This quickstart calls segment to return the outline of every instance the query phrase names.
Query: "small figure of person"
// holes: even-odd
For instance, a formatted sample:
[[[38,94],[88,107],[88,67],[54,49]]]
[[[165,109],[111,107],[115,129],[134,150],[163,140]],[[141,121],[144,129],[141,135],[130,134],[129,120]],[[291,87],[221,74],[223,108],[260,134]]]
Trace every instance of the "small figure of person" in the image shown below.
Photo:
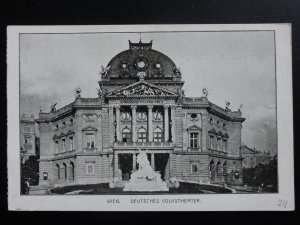
[[[30,184],[28,179],[26,179],[25,184],[25,194],[29,194]]]

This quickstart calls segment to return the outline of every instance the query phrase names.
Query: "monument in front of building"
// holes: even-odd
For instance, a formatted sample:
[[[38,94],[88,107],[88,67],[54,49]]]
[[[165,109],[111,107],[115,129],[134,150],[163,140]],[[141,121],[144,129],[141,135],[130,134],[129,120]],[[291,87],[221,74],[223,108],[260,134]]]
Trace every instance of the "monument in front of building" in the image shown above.
[[[186,97],[183,88],[182,72],[168,56],[152,48],[152,42],[146,43],[141,42],[133,43],[129,41],[129,48],[115,55],[101,71],[101,78],[99,82],[98,96],[94,98],[84,98],[80,88],[74,90],[75,97],[73,102],[57,110],[54,103],[50,108],[50,112],[39,112],[39,118],[35,120],[38,124],[40,137],[40,184],[52,186],[57,185],[110,183],[110,187],[118,186],[124,188],[128,182],[126,190],[131,190],[130,186],[134,183],[137,189],[146,189],[145,183],[159,186],[149,190],[168,190],[160,181],[172,184],[173,179],[179,182],[197,182],[224,185],[239,185],[243,183],[242,177],[241,132],[244,119],[241,112],[231,110],[228,102],[225,109],[209,101],[207,89],[203,89],[203,96],[193,97]],[[148,152],[139,153],[139,148]]]
[[[169,189],[166,182],[163,182],[161,178],[161,174],[155,172],[151,166],[149,160],[148,162],[146,151],[141,151],[139,148],[139,153],[137,157],[137,162],[139,167],[138,170],[132,173],[129,183],[126,183],[125,186],[124,191],[152,191],[150,192],[159,191],[168,191]]]

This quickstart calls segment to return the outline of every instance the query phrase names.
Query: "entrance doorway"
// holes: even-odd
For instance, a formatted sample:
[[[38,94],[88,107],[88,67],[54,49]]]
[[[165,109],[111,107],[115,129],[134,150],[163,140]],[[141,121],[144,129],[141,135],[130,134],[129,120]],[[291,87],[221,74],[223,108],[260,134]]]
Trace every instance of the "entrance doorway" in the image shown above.
[[[169,154],[167,153],[156,153],[155,155],[154,153],[155,165],[155,171],[159,171],[161,175],[162,180],[167,180],[169,177]]]
[[[133,169],[133,156],[134,155],[125,153],[123,154],[118,154],[119,158],[119,169],[121,170],[122,176],[122,180],[124,180],[126,181],[130,179],[130,176]]]

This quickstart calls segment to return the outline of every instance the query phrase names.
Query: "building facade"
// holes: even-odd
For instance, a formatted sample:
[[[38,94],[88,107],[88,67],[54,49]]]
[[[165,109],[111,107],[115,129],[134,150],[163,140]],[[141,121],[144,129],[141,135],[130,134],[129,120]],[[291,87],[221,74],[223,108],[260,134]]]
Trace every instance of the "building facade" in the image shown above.
[[[243,145],[242,148],[242,152],[243,162],[242,164],[243,168],[253,168],[259,164],[268,164],[271,160],[272,158],[269,152],[263,152],[258,150],[254,148],[251,148],[245,145]]]
[[[30,156],[36,156],[36,143],[35,124],[35,120],[33,115],[29,116],[24,115],[20,116],[20,149],[21,163],[23,163],[27,160],[28,160]]]
[[[121,52],[111,59],[106,68],[102,68],[98,94],[98,98],[82,98],[78,89],[76,99],[70,104],[57,110],[53,107],[49,113],[40,113],[36,121],[39,125],[40,141],[40,184],[75,183],[96,183],[125,181],[130,179],[130,174],[137,169],[136,157],[139,151],[147,151],[149,161],[154,170],[160,173],[164,180],[172,179],[209,183],[242,184],[241,130],[243,119],[240,111],[231,111],[228,107],[222,108],[209,101],[206,93],[201,97],[185,97],[181,72],[172,60],[162,53],[152,49],[152,43],[133,43],[129,42],[129,49]]]

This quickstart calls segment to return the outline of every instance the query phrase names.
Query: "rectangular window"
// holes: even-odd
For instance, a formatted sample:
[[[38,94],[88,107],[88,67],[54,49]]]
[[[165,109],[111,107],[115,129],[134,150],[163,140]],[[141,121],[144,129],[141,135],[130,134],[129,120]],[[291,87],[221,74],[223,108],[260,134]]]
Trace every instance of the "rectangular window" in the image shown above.
[[[191,166],[191,173],[198,173],[198,164],[196,163],[192,163]]]
[[[217,150],[221,151],[221,139],[219,138],[217,138]]]
[[[55,154],[58,154],[59,152],[59,142],[57,141],[55,141]]]
[[[86,174],[89,175],[94,174],[94,165],[95,164],[89,163],[87,164],[86,165]]]
[[[62,152],[65,152],[66,151],[66,147],[65,149],[66,146],[65,143],[65,139],[62,139]]]
[[[162,132],[155,132],[154,135],[154,142],[162,142]]]
[[[24,144],[31,144],[31,137],[24,137]]]
[[[227,146],[227,141],[225,140],[223,140],[223,144],[222,148],[224,152],[226,152]]]
[[[73,137],[69,137],[69,141],[70,151],[73,151],[74,150],[73,143]]]
[[[26,126],[25,128],[24,126],[24,132],[26,133],[30,133],[30,127]]]
[[[130,132],[126,133],[128,132],[123,132],[122,134],[122,138],[123,142],[131,142],[132,138],[131,137],[131,133]]]
[[[87,143],[86,147],[89,148],[95,148],[95,134],[86,134],[87,142]]]
[[[147,133],[138,133],[138,142],[146,142],[147,140]]]
[[[198,148],[199,147],[198,144],[198,140],[199,134],[197,133],[190,133],[190,147],[193,148]]]
[[[212,136],[210,136],[210,149],[214,149],[214,145],[213,147],[214,143],[214,137]]]

